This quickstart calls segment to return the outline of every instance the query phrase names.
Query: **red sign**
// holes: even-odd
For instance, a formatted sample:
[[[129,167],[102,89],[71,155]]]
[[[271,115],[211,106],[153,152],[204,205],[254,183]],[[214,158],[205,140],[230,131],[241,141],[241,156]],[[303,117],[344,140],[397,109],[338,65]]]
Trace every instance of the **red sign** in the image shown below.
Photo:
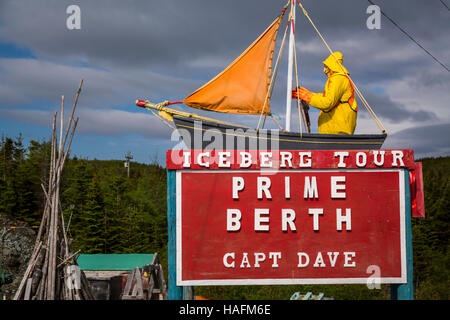
[[[167,169],[191,169],[200,170],[243,169],[247,170],[254,169],[361,169],[396,168],[407,168],[411,169],[415,167],[414,154],[412,150],[407,149],[403,150],[315,150],[301,151],[297,150],[293,151],[286,150],[280,151],[276,150],[264,151],[190,150],[168,150],[166,157],[166,165]]]
[[[338,156],[332,151],[315,151],[302,155],[297,151],[292,151],[291,166],[285,155],[286,168],[257,170],[251,167],[237,169],[242,162],[238,154],[230,154],[230,159],[239,160],[226,168],[216,152],[215,170],[205,170],[206,156],[198,156],[201,152],[192,152],[188,158],[176,150],[171,152],[186,160],[175,164],[171,153],[167,158],[173,168],[179,169],[176,174],[177,192],[176,196],[177,222],[177,285],[302,284],[368,283],[368,279],[377,276],[379,283],[406,283],[405,220],[405,166],[411,162],[412,153],[386,153],[383,164],[373,162],[373,154],[357,155],[358,151],[349,151],[346,155]],[[262,160],[258,151],[256,166],[266,165],[272,158],[265,156]],[[326,170],[315,168],[328,165]]]

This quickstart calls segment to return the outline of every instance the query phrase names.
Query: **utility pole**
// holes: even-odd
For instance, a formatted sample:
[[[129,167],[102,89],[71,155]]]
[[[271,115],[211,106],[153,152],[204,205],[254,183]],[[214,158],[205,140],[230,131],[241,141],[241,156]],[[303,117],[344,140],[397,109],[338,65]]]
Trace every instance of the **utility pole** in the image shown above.
[[[125,166],[127,169],[127,175],[129,179],[130,167],[130,160],[133,159],[133,156],[132,156],[130,151],[128,151],[128,152],[125,156],[126,159]]]

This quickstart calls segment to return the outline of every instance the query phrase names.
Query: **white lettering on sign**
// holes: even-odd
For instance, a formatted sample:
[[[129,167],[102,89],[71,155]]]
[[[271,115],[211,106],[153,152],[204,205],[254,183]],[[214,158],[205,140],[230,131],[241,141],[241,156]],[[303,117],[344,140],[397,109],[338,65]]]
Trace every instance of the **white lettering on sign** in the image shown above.
[[[292,161],[292,157],[293,157],[292,153],[288,152],[280,152],[281,159],[280,163],[281,161],[280,167],[285,168],[287,167],[292,168],[293,166]],[[285,164],[288,163],[288,165]]]
[[[328,258],[329,256],[330,265],[331,267],[335,267],[336,262],[339,255],[339,252],[327,252]]]
[[[267,208],[256,208],[253,213],[254,215],[254,231],[270,231],[270,210]],[[294,232],[297,230],[295,222],[296,218],[296,213],[294,209],[290,208],[283,208],[281,211],[281,231],[285,232],[290,231]],[[342,231],[344,223],[345,225],[345,231],[352,231],[351,218],[351,208],[345,208],[345,216],[342,212],[342,208],[336,208],[336,231]],[[241,230],[241,226],[242,212],[238,209],[227,209],[227,231],[235,232]],[[324,215],[324,208],[307,208],[307,214],[313,217],[313,231],[320,231],[319,216]]]
[[[240,167],[242,168],[246,168],[250,167],[252,163],[251,154],[247,152],[240,152],[241,160]]]
[[[311,158],[311,152],[299,152],[300,160],[299,167],[303,168],[306,167],[311,167],[312,163]],[[307,157],[307,159],[306,160],[303,158]]]
[[[342,213],[342,209],[338,208],[336,210],[336,228],[338,231],[342,231],[342,223],[345,223],[346,225],[346,231],[351,231],[351,209],[349,208],[345,209],[346,213],[343,217]]]
[[[365,167],[367,163],[367,156],[365,152],[358,152],[356,155],[356,165],[359,167]]]
[[[376,166],[380,167],[384,165],[385,151],[381,150],[374,150],[373,154],[374,156],[374,157],[373,161]],[[380,158],[377,157],[380,155]]]
[[[308,176],[305,177],[304,190],[304,197],[305,199],[309,198],[310,199],[314,198],[318,199],[318,193],[316,177],[314,176],[313,176],[310,181],[310,177]]]
[[[287,176],[285,178],[285,197],[286,199],[290,199],[290,178],[291,177]]]
[[[260,266],[260,262],[266,261],[265,260],[266,257],[264,253],[254,253],[254,262],[255,260],[254,266],[255,268],[259,268]]]
[[[254,281],[280,279],[286,283],[301,281],[316,283],[336,279],[336,283],[343,283],[348,279],[365,280],[363,272],[368,264],[379,263],[387,274],[398,283],[396,269],[390,265],[403,263],[404,248],[397,244],[400,229],[400,241],[405,229],[402,219],[398,219],[385,209],[400,210],[400,218],[404,217],[402,193],[407,185],[407,171],[391,167],[406,165],[410,168],[412,151],[406,150],[356,150],[342,151],[326,150],[322,153],[298,151],[266,152],[253,151],[221,152],[214,150],[196,150],[188,152],[181,150],[177,155],[179,170],[176,174],[177,200],[176,213],[182,224],[177,231],[189,253],[181,256],[182,261],[189,259],[184,265],[188,269],[196,265],[190,261],[210,261],[211,267],[202,270],[210,279],[218,279],[217,283],[230,279],[238,280],[229,284],[241,284]],[[188,284],[204,276],[196,271],[184,275]],[[276,164],[283,166],[286,170],[258,170],[259,166],[267,168]],[[385,235],[375,231],[381,228],[390,231]],[[383,246],[388,241],[400,249]],[[194,191],[204,197],[193,200]],[[204,250],[196,250],[207,239]],[[386,251],[389,259],[380,259]],[[209,168],[207,174],[197,169]],[[191,233],[201,226],[201,233]],[[248,169],[237,170],[237,164]],[[212,197],[219,197],[217,201],[211,202]],[[213,171],[221,167],[229,169]],[[292,165],[295,170],[287,170]],[[375,205],[385,203],[384,207]]]
[[[242,215],[240,210],[238,209],[227,209],[227,231],[239,231],[241,227],[241,223],[240,222]]]
[[[235,257],[235,253],[233,252],[229,253],[226,253],[223,257],[223,263],[226,268],[233,268],[235,267],[235,263],[234,261]],[[233,259],[231,263],[228,263],[228,260],[229,256],[232,260]]]
[[[243,178],[241,177],[233,177],[232,180],[232,198],[235,199],[239,199],[238,192],[243,190],[244,188],[245,183]]]
[[[302,232],[306,229],[312,230],[316,235],[328,233],[330,224],[329,220],[335,219],[336,232],[352,232],[352,208],[342,206],[343,202],[336,202],[341,205],[331,209],[327,207],[314,207],[313,203],[320,203],[313,200],[319,199],[319,187],[324,189],[324,183],[319,183],[320,175],[303,175],[299,178],[292,174],[281,176],[263,176],[255,175],[248,177],[243,173],[231,177],[231,198],[237,203],[251,194],[258,203],[262,200],[277,201],[285,201],[284,205],[276,209],[267,207],[249,208],[242,207],[226,208],[226,231],[232,233],[247,231],[252,228],[254,232],[270,232],[276,234],[277,230],[270,230],[275,228],[284,233],[293,233]],[[298,249],[297,256],[297,268],[314,268],[319,269],[340,267],[349,268],[356,268],[357,262],[357,255],[350,247],[344,251],[333,250],[327,251],[305,252]],[[238,268],[279,268],[282,252],[277,251],[269,252],[230,252],[229,249],[221,255],[223,268],[231,269]],[[329,191],[321,191],[321,197],[328,197],[332,199],[347,199],[347,184],[349,177],[343,175],[329,175],[325,178],[330,182],[326,187]],[[357,166],[362,167],[367,164],[368,154],[361,152],[357,152],[354,159]],[[296,197],[302,198],[302,191],[305,203],[310,203],[309,207],[289,207],[290,200]],[[385,162],[385,153],[374,151],[373,157],[378,167]],[[204,164],[211,156],[209,152],[204,152],[195,156],[200,166]],[[393,165],[403,165],[403,152],[393,152]],[[228,166],[227,162],[231,154],[225,151],[219,158],[219,165]],[[251,162],[251,153],[241,152],[241,163],[247,165]],[[308,165],[311,158],[308,153],[304,153],[299,165]],[[336,152],[340,165],[345,165],[346,153]],[[292,159],[287,152],[283,157],[282,165],[290,165]],[[263,158],[264,165],[268,165],[272,161],[271,154],[267,153]],[[185,153],[184,158],[185,163],[190,163],[189,153]],[[304,224],[305,217],[311,217],[312,223]],[[284,197],[283,190],[276,189],[284,186]],[[253,223],[252,227],[243,225]],[[273,215],[278,215],[274,220]],[[299,214],[303,219],[298,219]]]
[[[248,253],[244,252],[243,255],[242,260],[240,266],[240,268],[245,268],[243,267],[250,268],[251,268],[251,266],[248,259]]]
[[[221,168],[227,168],[231,167],[231,163],[228,159],[231,155],[231,153],[229,152],[218,152],[219,160],[218,166]]]
[[[319,231],[319,215],[323,215],[323,208],[310,208],[308,211],[309,215],[313,215],[313,230],[315,231]]]
[[[303,252],[297,252],[299,261],[298,266],[300,268],[301,268],[305,267],[309,265],[309,255]]]
[[[263,192],[267,199],[271,199],[272,198],[269,190],[271,185],[271,179],[268,177],[258,177],[257,180],[257,198],[259,199],[263,199]]]
[[[272,162],[271,157],[272,159],[272,153],[270,152],[260,152],[260,166],[264,168],[271,168],[272,166]]]
[[[255,209],[254,216],[254,230],[257,231],[269,231],[269,209],[264,208],[262,209]],[[266,224],[261,224],[263,223],[268,223]]]
[[[405,165],[403,161],[403,156],[404,156],[402,151],[400,150],[396,150],[398,151],[392,151],[393,158],[392,167],[396,167],[399,166],[404,167]],[[400,163],[398,164],[397,165],[397,160]]]
[[[269,259],[271,259],[273,261],[272,268],[276,268],[279,267],[278,263],[278,259],[281,259],[281,252],[270,252],[269,255]]]
[[[190,153],[193,151],[183,151],[181,158],[177,158],[173,153],[173,164],[178,165],[182,162],[182,168],[191,168],[196,165],[205,168],[210,168],[214,163],[219,168],[249,168],[253,166],[264,168],[279,168],[288,169],[321,167],[326,160],[322,157],[314,158],[315,153],[311,151],[302,151],[295,153],[288,151],[281,151],[276,153],[265,151],[253,153],[245,151],[239,151],[239,156],[235,157],[233,153],[228,151],[219,151],[214,155],[212,151],[197,153]],[[331,159],[325,168],[344,168],[389,167],[405,167],[405,159],[409,167],[412,155],[408,153],[406,156],[402,150],[373,150],[369,151],[357,151],[350,153],[350,151],[330,151],[330,155]],[[391,154],[392,162],[385,165],[386,159]],[[235,163],[234,158],[238,159]]]
[[[348,157],[349,156],[349,152],[339,151],[334,152],[334,154],[335,157],[339,157],[339,161],[338,166],[340,168],[346,168],[346,163],[344,161],[344,157]]]
[[[340,252],[326,252],[326,256],[328,256],[328,262],[325,261],[324,256],[321,251],[316,253],[313,268],[323,268],[328,267],[335,268],[340,256]],[[356,257],[356,252],[343,252],[343,260],[341,257],[340,262],[345,267],[356,267],[356,262],[351,260]],[[309,266],[310,260],[310,255],[305,252],[297,252],[298,259],[298,263],[297,268],[305,268]],[[326,264],[329,262],[329,265]]]
[[[190,161],[191,154],[187,152],[184,152],[183,155],[183,167],[188,168],[191,166]]]
[[[345,184],[337,184],[340,183],[345,183],[347,177],[343,176],[332,176],[331,179],[331,198],[334,199],[344,199],[346,198],[345,187],[346,189]],[[343,190],[342,191],[342,192],[339,191]]]
[[[318,252],[315,262],[313,266],[313,267],[317,268],[318,267],[326,267],[325,262],[324,264],[323,258],[321,252]]]
[[[333,176],[330,178],[331,186],[331,199],[346,199],[346,176]],[[319,199],[318,185],[316,176],[304,176],[303,195],[303,199]],[[271,178],[266,176],[257,177],[257,200],[272,199],[272,195],[270,191],[272,184]],[[239,193],[244,191],[246,183],[243,177],[239,176],[234,176],[232,179],[232,199],[239,200]],[[291,199],[292,194],[291,191],[291,181],[290,176],[284,176],[284,199]]]
[[[294,210],[292,209],[282,209],[282,231],[288,231],[288,225],[291,231],[296,231],[296,227],[294,223],[296,215]]]
[[[228,252],[223,255],[222,261],[225,268],[235,268],[236,254],[235,252]],[[260,268],[262,264],[266,261],[267,257],[266,253],[262,252],[254,252],[253,255],[253,263],[254,261],[253,267],[256,268]],[[281,260],[282,256],[281,252],[268,252],[268,258],[271,262],[271,268],[278,268],[279,266],[278,262]],[[249,258],[249,253],[243,251],[241,259],[240,268],[252,268],[252,265]]]
[[[207,162],[203,162],[203,158],[205,157],[209,157],[210,155],[210,153],[209,152],[205,152],[203,153],[199,153],[197,157],[197,163],[201,166],[205,167],[209,167],[209,161]]]
[[[344,267],[356,267],[356,263],[355,261],[351,261],[355,256],[356,255],[355,252],[344,252]]]

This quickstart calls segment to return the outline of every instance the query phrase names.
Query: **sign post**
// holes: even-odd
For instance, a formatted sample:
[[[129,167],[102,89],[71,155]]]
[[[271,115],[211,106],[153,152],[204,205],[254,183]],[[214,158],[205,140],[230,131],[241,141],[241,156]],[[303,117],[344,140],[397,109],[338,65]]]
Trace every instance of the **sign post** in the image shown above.
[[[179,286],[176,285],[176,280],[177,276],[176,271],[176,170],[167,170],[167,211],[168,233],[168,300],[193,300],[193,287]]]
[[[306,284],[369,284],[373,268],[380,270],[375,282],[391,284],[391,299],[413,299],[410,170],[416,167],[412,150],[286,151],[227,151],[169,150],[167,154],[167,183],[169,250],[169,299],[192,299],[192,286],[201,285]]]
[[[411,212],[411,199],[410,188],[406,188],[405,193],[405,201],[406,213],[405,217],[406,231],[406,249],[407,271],[407,282],[403,284],[391,284],[391,300],[414,300],[413,279],[413,260],[412,237]],[[408,175],[405,174],[406,184],[409,182]]]
[[[167,170],[167,211],[168,233],[168,300],[181,300],[183,297],[183,287],[176,286],[176,221],[176,187],[175,182],[176,170]]]

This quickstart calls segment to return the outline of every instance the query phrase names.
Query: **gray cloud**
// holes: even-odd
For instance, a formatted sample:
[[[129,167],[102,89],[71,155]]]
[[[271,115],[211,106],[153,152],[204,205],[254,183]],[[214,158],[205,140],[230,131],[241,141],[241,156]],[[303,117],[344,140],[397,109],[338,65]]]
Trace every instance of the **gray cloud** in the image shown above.
[[[416,127],[409,128],[393,134],[388,137],[384,146],[386,148],[393,148],[414,149],[416,158],[426,157],[441,156],[443,155],[450,156],[450,146],[449,142],[450,132],[450,123],[445,123],[436,125]]]
[[[80,107],[86,106],[102,108],[107,108],[126,105],[133,103],[135,99],[148,97],[155,99],[167,98],[175,94],[186,94],[198,85],[196,81],[182,79],[156,73],[149,70],[105,70],[67,65],[36,59],[0,59],[0,105],[11,106],[19,106],[24,105],[37,107],[44,101],[50,104],[59,104],[61,94],[67,98],[73,96],[81,77],[85,82]]]
[[[279,13],[285,1],[233,0],[226,1],[192,0],[115,1],[105,0],[90,1],[84,0],[77,1],[82,13],[82,29],[75,31],[66,30],[65,24],[66,14],[64,9],[74,1],[46,0],[36,1],[30,0],[12,1],[4,0],[0,14],[4,27],[0,29],[0,38],[33,48],[36,54],[56,59],[69,57],[85,59],[89,64],[109,66],[120,64],[130,66],[170,66],[172,70],[185,67],[185,61],[196,60],[200,57],[209,56],[229,58],[243,50]],[[408,62],[409,54],[404,50],[420,53],[427,65],[428,59],[418,48],[410,48],[411,42],[383,17],[381,30],[367,30],[366,25],[368,1],[348,0],[337,3],[330,1],[302,1],[311,15],[334,49],[353,41],[352,51],[367,55],[360,61],[375,60],[383,54],[388,43]],[[441,58],[448,57],[448,46],[443,46],[440,42],[448,40],[448,18],[439,3],[431,4],[420,1],[378,1],[381,7]],[[298,39],[308,42],[318,40],[317,36],[298,8]],[[371,51],[364,50],[368,44]]]
[[[438,116],[434,112],[430,111],[422,110],[411,110],[407,108],[404,104],[397,102],[393,101],[388,95],[384,94],[379,95],[368,91],[365,95],[366,100],[370,101],[370,105],[376,108],[376,114],[380,117],[388,121],[396,122],[411,121],[417,122],[434,120],[438,120]],[[358,105],[361,110],[365,110],[363,104],[358,98]],[[364,113],[365,116],[368,117],[368,113]]]
[[[149,113],[136,113],[117,110],[100,110],[84,108],[75,113],[75,117],[79,117],[79,124],[77,128],[77,133],[84,134],[91,134],[115,137],[130,134],[139,134],[146,138],[161,138],[166,139],[170,136],[172,131],[160,121],[154,117]],[[0,110],[0,115],[14,119],[25,123],[36,124],[41,126],[50,128],[54,112],[39,110]],[[67,115],[64,123],[67,123],[68,119]],[[59,112],[59,109],[54,110]]]
[[[81,77],[86,80],[78,109],[84,118],[80,123],[83,133],[115,136],[129,131],[147,137],[160,137],[167,133],[151,117],[132,105],[136,98],[147,98],[154,101],[182,99],[214,76],[246,48],[280,12],[286,1],[236,0],[221,1],[201,0],[160,0],[144,1],[78,0],[82,15],[82,29],[71,31],[65,28],[66,7],[75,2],[67,0],[1,0],[0,5],[0,42],[9,43],[31,51],[34,58],[12,59],[0,58],[0,115],[24,122],[47,125],[48,115],[59,106],[60,95],[64,94],[70,102]],[[431,129],[441,132],[443,122],[450,122],[450,79],[449,74],[383,17],[381,30],[370,30],[366,28],[368,2],[359,0],[325,1],[303,0],[303,4],[332,48],[343,52],[345,65],[375,111],[388,128],[392,141],[416,143],[414,135],[403,135],[411,126]],[[444,63],[450,65],[450,34],[448,30],[448,12],[438,1],[374,0],[387,13]],[[329,53],[297,6],[297,27],[296,36],[300,83],[315,92],[321,92],[326,80],[322,73],[322,62]],[[282,61],[272,103],[272,110],[284,118],[286,53]],[[215,114],[194,110],[197,113],[250,125],[257,123],[257,118]],[[367,115],[360,102],[360,120],[366,120]],[[441,145],[428,135],[430,145]]]

